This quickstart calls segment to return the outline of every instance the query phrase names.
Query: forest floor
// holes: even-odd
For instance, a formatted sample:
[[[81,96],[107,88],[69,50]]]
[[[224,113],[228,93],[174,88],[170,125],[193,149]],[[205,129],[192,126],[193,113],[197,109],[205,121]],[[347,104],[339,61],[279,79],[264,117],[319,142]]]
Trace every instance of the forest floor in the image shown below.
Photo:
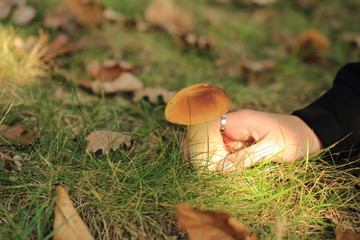
[[[210,83],[222,88],[230,97],[233,103],[231,111],[243,108],[280,113],[290,113],[305,106],[329,89],[338,69],[346,63],[359,60],[360,38],[360,1],[280,0],[276,1],[238,0],[208,0],[180,1],[167,5],[151,5],[151,1],[141,0],[124,1],[102,0],[97,4],[85,3],[81,1],[29,0],[25,6],[9,0],[10,11],[0,4],[0,229],[1,239],[48,239],[54,236],[53,223],[56,193],[55,186],[62,185],[67,189],[77,211],[96,239],[186,239],[186,233],[178,227],[174,205],[186,202],[197,208],[228,213],[262,239],[335,239],[336,227],[355,232],[360,228],[358,167],[356,159],[341,161],[325,152],[289,164],[263,163],[246,170],[228,174],[200,172],[190,166],[184,158],[182,148],[184,128],[167,122],[164,116],[165,105],[172,93],[190,84]],[[87,139],[90,133],[101,130],[116,132],[122,136],[122,141],[111,150],[91,147]]]

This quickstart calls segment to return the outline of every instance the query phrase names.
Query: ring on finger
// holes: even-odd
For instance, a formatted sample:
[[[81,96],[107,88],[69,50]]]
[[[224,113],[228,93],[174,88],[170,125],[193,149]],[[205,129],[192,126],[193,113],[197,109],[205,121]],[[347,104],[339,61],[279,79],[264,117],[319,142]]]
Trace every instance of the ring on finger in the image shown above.
[[[225,129],[226,121],[226,114],[225,114],[221,116],[220,127],[220,132],[223,133],[224,133]]]

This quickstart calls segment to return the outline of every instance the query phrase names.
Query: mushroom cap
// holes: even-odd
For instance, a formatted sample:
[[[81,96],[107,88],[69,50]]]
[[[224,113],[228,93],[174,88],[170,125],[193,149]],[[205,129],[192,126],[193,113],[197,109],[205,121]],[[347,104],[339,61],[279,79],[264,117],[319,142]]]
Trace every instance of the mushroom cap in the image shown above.
[[[194,84],[196,85],[191,85],[181,90],[174,94],[168,103],[165,110],[165,116],[167,120],[173,123],[184,125],[193,125],[212,121],[218,118],[229,110],[231,106],[231,101],[228,95],[221,89],[211,84]]]

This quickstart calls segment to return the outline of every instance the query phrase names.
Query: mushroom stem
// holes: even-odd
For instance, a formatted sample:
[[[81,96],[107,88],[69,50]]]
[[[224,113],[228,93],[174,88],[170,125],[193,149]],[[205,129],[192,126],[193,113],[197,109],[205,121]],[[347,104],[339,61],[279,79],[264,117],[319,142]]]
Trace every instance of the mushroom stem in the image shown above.
[[[209,171],[216,170],[218,163],[225,158],[227,154],[221,134],[217,125],[215,121],[208,122],[194,125],[187,126],[188,135],[189,143],[189,150],[191,159],[194,165],[199,166],[197,167],[206,166]]]

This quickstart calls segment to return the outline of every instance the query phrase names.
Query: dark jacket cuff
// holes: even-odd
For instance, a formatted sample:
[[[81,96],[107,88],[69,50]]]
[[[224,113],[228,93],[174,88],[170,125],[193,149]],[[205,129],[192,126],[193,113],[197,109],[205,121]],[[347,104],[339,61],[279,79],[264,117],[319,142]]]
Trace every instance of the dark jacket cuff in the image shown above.
[[[324,147],[329,147],[336,143],[336,144],[331,150],[332,153],[341,153],[341,158],[352,156],[359,154],[360,142],[360,63],[351,63],[343,67],[337,74],[332,88],[317,100],[315,102],[304,108],[293,112],[293,114],[299,117],[309,125],[320,139],[324,145]]]

